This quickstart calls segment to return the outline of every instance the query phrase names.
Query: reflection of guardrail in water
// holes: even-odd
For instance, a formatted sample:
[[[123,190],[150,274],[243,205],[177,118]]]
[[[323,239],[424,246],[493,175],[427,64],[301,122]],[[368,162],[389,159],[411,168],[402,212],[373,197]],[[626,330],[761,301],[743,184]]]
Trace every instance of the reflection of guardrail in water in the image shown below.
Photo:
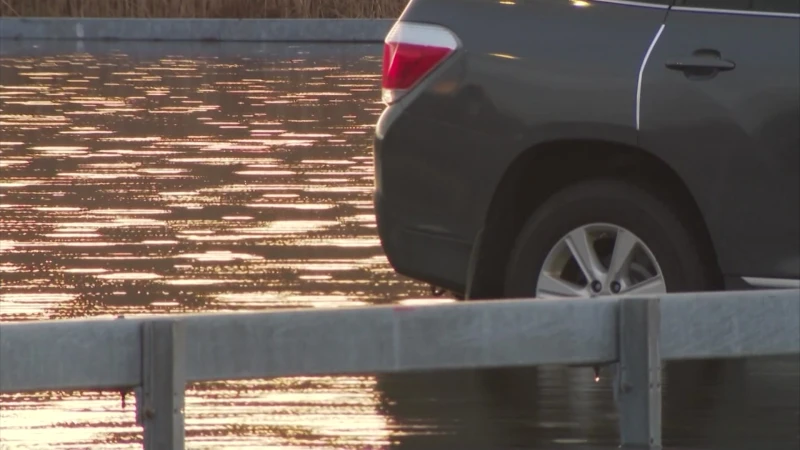
[[[81,389],[136,390],[137,418],[144,428],[145,449],[184,448],[184,391],[186,382],[321,374],[388,373],[442,369],[556,365],[617,365],[614,387],[619,410],[620,436],[623,445],[661,445],[661,360],[732,358],[800,353],[800,289],[665,295],[660,298],[606,298],[563,300],[508,300],[420,306],[389,306],[251,313],[188,315],[120,320],[70,320],[0,325],[0,392]]]

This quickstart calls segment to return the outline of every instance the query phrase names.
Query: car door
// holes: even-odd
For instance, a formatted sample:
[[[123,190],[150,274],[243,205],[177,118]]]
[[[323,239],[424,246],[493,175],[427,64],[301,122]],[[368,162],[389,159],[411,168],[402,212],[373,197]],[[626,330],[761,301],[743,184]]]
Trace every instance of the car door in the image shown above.
[[[639,105],[639,143],[670,165],[685,182],[694,197],[708,228],[722,270],[732,283],[745,277],[750,285],[777,287],[791,285],[800,277],[800,51],[800,0],[677,0],[667,17],[663,31],[654,42],[643,69]]]

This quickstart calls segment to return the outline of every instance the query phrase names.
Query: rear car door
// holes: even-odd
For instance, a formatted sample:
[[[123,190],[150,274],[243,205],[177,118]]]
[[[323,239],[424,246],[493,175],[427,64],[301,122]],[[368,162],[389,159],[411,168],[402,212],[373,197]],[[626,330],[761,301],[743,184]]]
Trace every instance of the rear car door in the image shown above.
[[[654,43],[643,71],[640,104],[639,144],[667,162],[687,183],[705,219],[723,272],[731,283],[745,279],[750,285],[778,287],[800,277],[800,0],[676,0],[662,33]]]

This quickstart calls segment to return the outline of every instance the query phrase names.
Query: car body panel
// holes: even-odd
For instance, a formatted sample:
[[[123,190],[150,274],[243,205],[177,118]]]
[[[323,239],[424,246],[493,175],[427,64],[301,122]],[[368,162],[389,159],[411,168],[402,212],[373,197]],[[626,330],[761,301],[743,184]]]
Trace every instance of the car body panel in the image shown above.
[[[378,230],[385,253],[396,272],[464,294],[477,259],[486,258],[477,242],[497,229],[487,230],[487,217],[499,186],[516,161],[545,144],[567,140],[590,140],[636,147],[652,154],[675,172],[694,197],[706,223],[719,264],[730,289],[748,284],[744,279],[800,279],[800,182],[798,178],[798,97],[800,29],[797,18],[778,16],[756,18],[740,13],[720,14],[670,10],[665,1],[630,2],[622,0],[412,0],[399,20],[441,25],[457,34],[461,48],[398,102],[387,107],[375,127],[375,202]],[[717,48],[737,63],[736,69],[710,80],[694,81],[664,66],[666,59],[686,56],[699,47]]]
[[[672,10],[666,28],[653,50],[644,74],[640,144],[666,162],[680,174],[700,207],[714,244],[722,272],[729,276],[800,278],[800,121],[800,22],[798,18],[730,13]],[[735,62],[736,68],[707,79],[688,79],[682,72],[667,69],[664,62],[688,56],[700,48],[719,50],[723,59]]]
[[[379,229],[388,258],[400,273],[463,291],[466,281],[466,265],[474,241],[485,220],[494,192],[514,160],[527,150],[541,143],[581,137],[630,144],[637,142],[635,124],[638,75],[644,55],[667,14],[664,7],[642,3],[634,5],[598,2],[584,8],[565,0],[522,0],[505,4],[486,0],[428,0],[412,2],[400,19],[445,25],[462,41],[462,49],[400,102],[387,108],[376,126],[376,200],[379,212]],[[441,258],[408,249],[421,233],[431,235],[448,243],[452,256],[439,263],[452,267],[435,269],[443,274],[422,274],[419,265],[434,266],[429,260]],[[413,236],[391,237],[404,231],[413,232]]]

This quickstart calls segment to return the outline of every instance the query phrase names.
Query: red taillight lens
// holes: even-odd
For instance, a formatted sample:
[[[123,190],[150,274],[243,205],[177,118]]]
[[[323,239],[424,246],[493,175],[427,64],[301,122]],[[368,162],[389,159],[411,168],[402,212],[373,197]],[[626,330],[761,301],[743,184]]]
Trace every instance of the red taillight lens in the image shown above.
[[[382,78],[383,98],[387,104],[397,101],[408,89],[412,87],[455,51],[458,47],[458,41],[452,33],[445,28],[434,25],[399,22],[391,30],[385,41],[384,49]]]
[[[408,89],[451,53],[450,49],[446,48],[400,43],[386,43],[384,50],[383,87],[387,89]]]

